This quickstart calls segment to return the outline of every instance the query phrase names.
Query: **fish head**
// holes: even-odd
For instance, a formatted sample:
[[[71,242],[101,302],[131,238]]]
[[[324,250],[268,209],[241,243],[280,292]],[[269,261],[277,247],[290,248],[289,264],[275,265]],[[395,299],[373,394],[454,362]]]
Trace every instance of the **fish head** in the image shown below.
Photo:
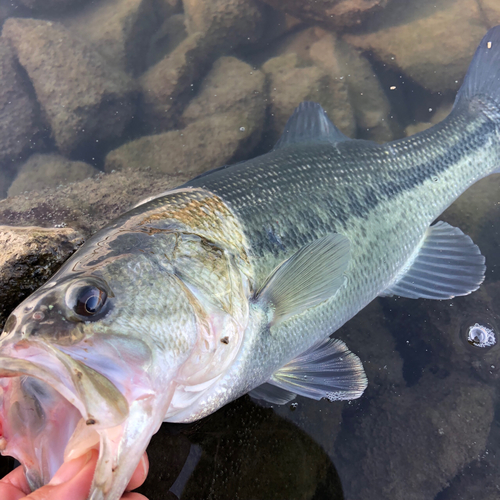
[[[245,292],[246,280],[225,252],[196,235],[139,234],[140,243],[117,253],[116,240],[99,258],[75,255],[53,278],[17,307],[8,318],[0,340],[0,452],[16,457],[23,465],[32,490],[48,483],[63,462],[77,457],[93,448],[99,448],[99,458],[90,495],[91,500],[120,498],[151,437],[165,419],[187,409],[198,401],[206,389],[212,386],[228,367],[240,348],[248,310]],[[231,298],[234,289],[239,291]]]
[[[104,450],[101,442],[113,439],[120,441],[127,435],[127,428],[139,405],[145,410],[151,411],[153,389],[147,367],[151,361],[151,350],[146,343],[125,334],[117,335],[107,329],[101,322],[112,313],[114,294],[107,282],[98,276],[70,276],[47,284],[18,306],[8,318],[0,340],[0,448],[3,454],[14,456],[23,464],[29,484],[33,490],[49,482],[63,462],[75,458],[93,448]],[[110,463],[110,456],[115,450],[108,450],[106,460]]]

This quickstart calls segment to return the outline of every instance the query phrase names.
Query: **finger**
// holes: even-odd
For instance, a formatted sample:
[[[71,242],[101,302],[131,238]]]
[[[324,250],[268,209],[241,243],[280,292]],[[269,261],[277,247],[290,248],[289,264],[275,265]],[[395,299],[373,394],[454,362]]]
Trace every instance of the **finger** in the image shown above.
[[[49,485],[56,486],[69,481],[77,475],[89,462],[93,462],[94,468],[97,461],[98,453],[95,449],[88,452],[73,460],[63,463],[52,479],[50,480]]]
[[[148,500],[147,497],[146,497],[141,494],[137,493],[133,493],[127,492],[121,497],[121,500]]]
[[[0,493],[3,493],[4,489],[7,490],[5,485],[8,485],[20,491],[25,495],[29,494],[31,490],[26,479],[23,468],[22,466],[19,466],[3,478],[0,481]],[[0,499],[4,500],[4,496],[0,494]]]
[[[87,454],[65,463],[61,467],[49,483],[49,484],[37,490],[26,497],[22,500],[86,500],[88,497],[98,456],[97,450],[93,450]]]
[[[143,484],[147,476],[149,469],[149,462],[148,457],[146,451],[142,457],[135,471],[134,472],[126,489],[128,491],[134,490]]]
[[[19,500],[25,497],[25,493],[22,491],[14,487],[13,485],[5,483],[0,483],[0,498],[3,500]]]

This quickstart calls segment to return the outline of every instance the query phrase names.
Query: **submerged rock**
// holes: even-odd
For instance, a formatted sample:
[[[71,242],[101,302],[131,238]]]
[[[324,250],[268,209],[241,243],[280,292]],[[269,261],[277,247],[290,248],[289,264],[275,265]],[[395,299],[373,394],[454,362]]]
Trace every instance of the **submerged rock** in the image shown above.
[[[334,35],[318,27],[310,27],[289,34],[276,43],[268,52],[272,56],[283,56],[291,54],[297,54],[299,67],[315,66],[320,68],[332,78],[342,83],[347,87],[349,99],[354,115],[358,137],[383,142],[390,141],[396,136],[401,136],[399,124],[391,116],[391,105],[373,68],[368,60],[360,51]]]
[[[337,450],[339,457],[337,464],[343,483],[346,500],[354,499],[373,500],[390,500],[408,497],[411,491],[411,500],[427,500],[436,496],[460,470],[484,451],[494,414],[494,389],[459,372],[455,372],[444,378],[425,373],[417,385],[400,390],[388,390],[365,405],[364,411],[352,416],[348,429],[343,429],[337,441]]]
[[[37,225],[45,227],[54,227],[62,224],[74,228],[86,238],[111,220],[117,217],[144,199],[177,186],[187,181],[189,177],[180,175],[176,176],[163,174],[159,175],[147,170],[142,164],[141,169],[105,174],[57,188],[47,188],[40,192],[32,192],[0,201],[0,224],[19,225]]]
[[[498,500],[500,487],[499,459],[496,452],[498,448],[498,424],[494,434],[494,440],[486,453],[479,459],[467,467],[452,481],[450,486],[440,494],[439,500]]]
[[[7,163],[19,162],[31,150],[35,149],[41,145],[40,135],[43,129],[38,106],[32,90],[15,58],[15,53],[6,38],[0,37],[0,165],[3,172],[7,168]]]
[[[286,123],[296,107],[303,101],[314,101],[322,105],[331,120],[342,132],[351,137],[355,136],[356,126],[353,111],[345,82],[334,78],[323,69],[316,66],[302,67],[298,55],[292,53],[268,60],[262,67],[268,78],[269,92],[269,118],[267,134],[267,138],[271,143],[275,143],[283,131]]]
[[[448,116],[452,109],[454,103],[445,103],[439,107],[428,122],[421,122],[414,124],[408,125],[405,129],[405,135],[410,136],[427,129],[440,122],[444,120]]]
[[[111,64],[133,75],[137,75],[146,69],[146,56],[151,38],[159,24],[160,20],[157,13],[154,0],[104,0],[95,5],[93,1],[73,16],[62,19],[62,23],[74,34],[85,40],[91,47],[102,55]]]
[[[479,5],[475,0],[426,0],[421,2],[416,2],[406,9],[407,3],[400,4],[398,9],[386,18],[381,28],[367,34],[345,35],[345,39],[353,45],[374,55],[378,60],[397,71],[402,71],[420,85],[432,92],[457,91],[479,42],[487,30]]]
[[[218,50],[225,46],[225,52],[240,45],[254,42],[259,39],[263,31],[263,22],[261,9],[255,0],[183,0],[184,11],[186,18],[186,27],[189,34],[203,33],[206,44],[210,46],[212,50]]]
[[[150,45],[147,56],[147,66],[150,67],[157,63],[173,51],[188,36],[186,31],[184,22],[185,18],[184,14],[174,14],[166,18],[158,30],[152,35]]]
[[[0,226],[0,322],[2,326],[11,310],[25,298],[42,285],[83,242],[82,236],[75,230],[68,228],[55,228],[49,229],[38,227],[20,227]]]
[[[141,78],[141,106],[140,110],[143,128],[150,132],[157,132],[174,128],[177,120],[187,102],[192,95],[192,89],[191,84],[201,78],[212,62],[209,48],[207,48],[203,34],[196,33],[183,40],[170,54],[149,69]]]
[[[95,168],[87,163],[76,161],[71,161],[59,155],[53,154],[35,154],[30,157],[28,161],[19,168],[17,175],[10,187],[8,191],[8,196],[13,196],[34,190],[39,191],[49,187],[56,187],[60,185],[83,180],[100,172]]]
[[[92,151],[99,150],[105,143],[119,138],[131,118],[134,108],[134,86],[131,80],[123,73],[110,66],[105,59],[59,23],[30,19],[9,18],[4,24],[2,36],[10,40],[16,51],[19,61],[26,71],[34,87],[38,100],[51,126],[54,139],[61,153],[88,157]]]
[[[480,4],[481,10],[485,17],[489,28],[491,28],[499,24],[500,24],[500,3],[496,0],[480,0]]]
[[[234,57],[220,57],[213,65],[210,71],[204,79],[197,94],[190,102],[184,111],[180,120],[180,124],[187,125],[200,119],[209,117],[217,114],[230,112],[243,121],[250,121],[254,130],[263,125],[265,108],[264,83],[265,78],[262,72],[254,69],[249,65]]]
[[[309,51],[310,57],[317,65],[323,68],[338,80],[344,80],[347,86],[350,100],[354,113],[360,137],[380,142],[386,142],[392,140],[399,132],[398,124],[391,117],[391,106],[382,88],[381,84],[370,63],[358,50],[341,40],[337,39],[334,35],[317,30],[320,36],[319,40],[312,44]]]
[[[317,0],[313,2],[309,0],[263,0],[267,3],[277,9],[280,9],[296,17],[303,19],[308,22],[312,22],[324,25],[335,30],[356,27],[361,25],[374,14],[380,11],[389,4],[389,0]]]
[[[223,57],[216,61],[202,84],[199,92],[186,109],[179,122],[185,128],[155,135],[141,137],[124,145],[108,154],[105,161],[105,171],[128,168],[138,168],[143,165],[156,171],[174,174],[182,173],[194,176],[233,160],[245,157],[260,139],[264,122],[265,112],[264,75],[259,71],[233,57]]]
[[[88,0],[15,0],[20,4],[38,12],[47,13],[59,12],[63,10],[67,10],[72,8],[77,7],[84,3],[88,2]]]

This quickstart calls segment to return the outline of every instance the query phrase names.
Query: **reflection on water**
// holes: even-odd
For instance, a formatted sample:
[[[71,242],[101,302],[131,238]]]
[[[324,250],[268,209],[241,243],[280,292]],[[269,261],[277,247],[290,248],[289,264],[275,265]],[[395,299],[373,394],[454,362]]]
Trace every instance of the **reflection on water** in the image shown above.
[[[496,0],[322,0],[265,0],[12,0],[0,3],[0,197],[1,224],[38,225],[59,231],[33,254],[27,236],[15,251],[17,260],[2,267],[2,322],[10,310],[61,264],[61,258],[39,261],[34,257],[72,252],[81,240],[144,197],[164,191],[216,166],[253,157],[271,149],[293,109],[304,99],[319,102],[346,135],[383,142],[409,135],[439,122],[449,113],[454,97],[479,40],[490,27],[500,23],[500,3]],[[444,302],[393,298],[377,299],[336,334],[362,359],[370,383],[362,399],[346,403],[315,402],[299,397],[295,404],[265,409],[246,396],[192,426],[164,426],[150,444],[151,474],[141,491],[151,499],[306,499],[389,500],[407,498],[418,500],[497,499],[500,467],[500,407],[496,392],[500,375],[500,347],[490,343],[486,327],[499,334],[500,295],[498,248],[500,241],[500,176],[493,176],[472,187],[441,218],[470,235],[487,259],[486,282],[472,295]],[[12,466],[12,460],[0,457],[0,475]]]

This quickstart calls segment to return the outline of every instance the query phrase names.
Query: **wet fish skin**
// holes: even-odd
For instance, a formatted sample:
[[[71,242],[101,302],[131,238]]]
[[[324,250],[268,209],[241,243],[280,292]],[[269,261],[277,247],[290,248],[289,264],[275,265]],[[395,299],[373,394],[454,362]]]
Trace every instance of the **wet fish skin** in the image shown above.
[[[264,384],[259,397],[284,401],[296,394],[337,399],[360,396],[367,384],[360,363],[341,341],[330,341],[327,337],[377,296],[399,292],[417,297],[429,290],[440,298],[473,292],[484,278],[484,259],[475,245],[457,229],[443,224],[428,227],[473,182],[495,171],[500,163],[500,28],[495,28],[483,39],[450,117],[424,133],[385,145],[349,140],[330,124],[321,109],[312,103],[299,106],[276,150],[250,161],[207,174],[125,213],[91,238],[48,283],[15,309],[0,340],[0,414],[4,451],[21,459],[34,487],[47,482],[63,459],[67,460],[99,445],[100,455],[90,499],[119,499],[150,438],[163,420],[185,422],[203,417],[233,399]],[[20,410],[37,407],[36,436],[16,426],[18,422],[9,413],[13,401],[24,401]],[[64,411],[71,416],[64,431],[72,437],[55,450],[46,448],[55,431],[49,424]],[[33,457],[32,440],[39,440],[49,458]]]

